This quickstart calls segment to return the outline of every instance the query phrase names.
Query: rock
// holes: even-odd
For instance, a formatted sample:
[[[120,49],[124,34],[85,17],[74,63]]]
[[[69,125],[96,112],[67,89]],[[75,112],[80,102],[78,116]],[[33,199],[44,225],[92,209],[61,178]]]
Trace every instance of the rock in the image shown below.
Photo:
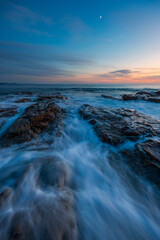
[[[59,93],[52,95],[43,95],[39,96],[37,100],[40,101],[51,100],[54,99],[52,100],[57,99],[64,100],[68,99],[68,97],[64,96]]]
[[[29,218],[28,213],[23,210],[18,210],[20,211],[15,212],[12,218],[11,219],[10,228],[8,232],[8,236],[9,235],[7,239],[12,240],[23,240],[27,239],[34,240],[36,239],[36,233],[34,231],[33,226],[33,222],[34,221],[30,222],[31,216],[29,220]]]
[[[7,198],[8,198],[12,191],[12,189],[8,187],[0,193],[0,207],[3,203],[4,202],[5,202]]]
[[[18,95],[29,95],[29,96],[33,95],[33,92],[29,91],[24,91],[16,93]]]
[[[146,100],[149,101],[159,103],[160,103],[160,97],[150,97]]]
[[[135,94],[137,95],[141,95],[152,96],[152,94],[153,93],[144,91],[140,91]]]
[[[27,239],[34,240],[44,239],[53,240],[62,240],[67,239],[72,240],[76,239],[77,231],[76,221],[74,215],[73,198],[72,191],[68,187],[68,181],[70,176],[68,167],[62,160],[56,157],[42,157],[31,162],[32,168],[27,167],[25,173],[21,178],[21,183],[20,180],[15,189],[15,193],[14,197],[13,208],[15,211],[9,222],[10,226],[7,232],[9,236],[5,239],[14,239],[23,240]],[[33,179],[38,182],[33,186],[34,190],[34,193],[28,196],[29,200],[25,201],[24,197],[22,194],[25,189],[23,188],[28,188],[28,180],[30,179],[30,174],[34,174],[35,178]],[[21,201],[26,203],[18,208],[17,202]],[[31,187],[29,186],[32,189],[33,180],[31,180]]]
[[[160,142],[158,141],[152,140],[148,140],[148,141],[140,143],[137,143],[136,146],[137,150],[140,154],[143,159],[144,160],[149,164],[153,165],[154,166],[159,169],[159,174],[160,172]]]
[[[123,100],[143,100],[155,102],[160,103],[160,91],[154,91],[150,92],[144,91],[140,91],[135,94],[124,94],[122,97]]]
[[[155,184],[160,188],[160,141],[151,140],[147,140],[147,141],[139,143],[137,143],[134,149],[126,149],[121,151],[121,154],[123,158],[123,160],[129,167],[132,170],[139,176],[147,179],[151,182]]]
[[[142,136],[147,137],[160,136],[160,121],[154,119],[150,117],[143,114],[139,113],[135,110],[125,109],[126,108],[116,109],[105,108],[99,107],[95,107],[88,105],[83,105],[79,111],[80,115],[92,125],[95,131],[98,136],[102,141],[110,144],[115,145],[122,143],[127,139],[130,140],[136,140]]]
[[[30,99],[28,98],[24,98],[17,100],[14,102],[19,103],[24,103],[30,101]]]
[[[137,95],[129,94],[124,94],[122,97],[123,100],[138,100],[138,96]]]
[[[118,99],[114,97],[109,95],[104,94],[100,95],[104,98],[109,99],[116,100]]]
[[[55,98],[52,96],[41,96],[39,97],[38,97],[37,101],[51,100]]]
[[[38,134],[40,134],[44,129],[51,130],[55,130],[58,134],[58,130],[62,125],[62,110],[59,106],[52,102],[47,101],[49,102],[46,102],[36,103],[28,107],[25,111],[12,125],[9,129],[8,131],[3,138],[3,146],[7,146],[11,144],[16,144],[30,141],[32,138],[37,139]]]
[[[17,209],[11,218],[10,225],[8,230],[9,231],[5,234],[9,236],[4,239],[15,240],[37,240],[41,239],[52,240],[63,240],[65,239],[72,240],[76,239],[76,233],[77,231],[75,219],[72,208],[73,207],[72,198],[72,194],[71,194],[65,190],[60,194],[56,196],[53,194],[47,194],[46,192],[46,196],[41,196],[37,197],[31,206],[27,206],[22,208]],[[65,206],[71,203],[70,207],[65,208],[67,207]]]
[[[15,106],[8,108],[0,108],[0,118],[3,117],[11,117],[18,113],[17,111],[17,107]]]
[[[41,164],[39,174],[38,181],[43,187],[43,184],[46,189],[46,185],[49,186],[53,186],[60,189],[61,188],[65,187],[68,183],[70,178],[70,172],[68,166],[61,160],[55,157],[46,157],[44,158],[38,159],[38,165],[39,163]],[[35,167],[37,168],[37,163]]]

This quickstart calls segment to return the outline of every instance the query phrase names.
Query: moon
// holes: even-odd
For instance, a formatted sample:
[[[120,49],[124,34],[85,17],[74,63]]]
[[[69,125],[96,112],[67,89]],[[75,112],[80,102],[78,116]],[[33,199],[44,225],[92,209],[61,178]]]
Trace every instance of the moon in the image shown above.
[[[102,19],[102,16],[100,16],[100,19]]]

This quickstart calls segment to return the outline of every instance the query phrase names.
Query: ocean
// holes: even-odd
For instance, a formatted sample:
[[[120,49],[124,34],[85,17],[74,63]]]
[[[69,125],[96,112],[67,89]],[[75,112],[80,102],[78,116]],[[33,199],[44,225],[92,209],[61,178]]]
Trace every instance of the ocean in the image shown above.
[[[115,146],[102,142],[96,134],[92,126],[79,115],[79,109],[82,105],[87,104],[97,107],[113,109],[125,108],[126,109],[132,109],[158,120],[160,120],[160,107],[159,103],[150,101],[138,100],[122,101],[122,95],[127,94],[134,94],[139,91],[145,91],[154,92],[160,90],[160,85],[88,85],[18,84],[0,84],[0,109],[4,109],[17,107],[17,112],[14,116],[0,118],[0,138],[2,139],[5,134],[12,125],[25,111],[30,106],[35,103],[38,95],[52,95],[59,92],[63,95],[69,98],[64,101],[60,99],[57,101],[57,105],[64,110],[65,114],[63,121],[64,126],[61,135],[57,138],[53,135],[46,132],[37,140],[37,144],[32,143],[17,144],[0,148],[0,192],[7,188],[11,190],[10,196],[2,205],[0,197],[0,239],[28,239],[47,240],[51,239],[58,240],[57,236],[61,237],[58,239],[69,240],[75,239],[82,240],[142,240],[160,240],[160,196],[159,191],[153,184],[137,175],[128,169],[127,164],[123,169],[119,168],[120,164],[119,150],[127,148],[132,149],[139,140],[135,142],[127,140],[122,144]],[[60,189],[54,186],[40,185],[37,181],[43,160],[39,162],[38,159],[50,158],[57,157],[64,166],[65,177],[61,180],[63,186],[65,181],[67,182],[65,186]],[[111,153],[117,156],[117,167],[113,167],[110,158]],[[54,168],[50,164],[50,172],[51,176],[56,174]],[[111,96],[116,99],[110,99],[102,97],[102,93]],[[29,98],[29,101],[17,103],[21,98]],[[59,202],[67,202],[67,206],[63,209]],[[64,225],[65,234],[59,233]],[[68,201],[71,195],[71,203],[69,208]],[[68,226],[72,226],[72,233]],[[28,91],[32,92],[33,94],[28,95]],[[145,137],[139,141],[145,141]]]

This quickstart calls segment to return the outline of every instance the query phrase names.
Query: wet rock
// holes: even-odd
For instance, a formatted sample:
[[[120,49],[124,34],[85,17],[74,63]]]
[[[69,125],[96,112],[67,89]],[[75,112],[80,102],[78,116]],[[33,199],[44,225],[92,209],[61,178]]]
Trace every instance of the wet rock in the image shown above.
[[[49,131],[54,130],[57,134],[59,129],[62,125],[62,110],[59,106],[52,102],[47,101],[39,103],[36,103],[28,107],[25,111],[12,125],[9,129],[5,136],[3,138],[3,146],[7,146],[11,144],[16,144],[30,141],[32,138],[37,139],[38,134],[40,134],[43,130],[47,129]]]
[[[3,117],[11,117],[15,115],[16,113],[17,115],[17,107],[15,106],[8,108],[0,108],[0,118]]]
[[[104,98],[109,99],[116,100],[118,99],[114,97],[109,95],[104,94],[100,95]]]
[[[22,211],[18,210],[13,216],[11,220],[11,225],[8,234],[8,240],[26,240],[24,239],[31,240],[35,240],[36,238],[36,234],[32,225],[33,223],[30,216],[30,220],[28,214],[26,211]]]
[[[129,94],[124,94],[122,97],[123,100],[138,100],[138,96],[137,95]]]
[[[100,139],[104,142],[114,145],[116,145],[124,142],[126,139],[134,141],[143,136],[147,137],[160,136],[160,122],[150,117],[140,113],[135,110],[125,109],[126,108],[116,109],[105,108],[99,107],[95,107],[88,105],[83,105],[79,111],[80,115],[92,125],[96,133]]]
[[[149,101],[159,103],[160,103],[160,97],[150,97],[146,100]]]
[[[15,202],[16,206],[19,201],[22,202],[22,198],[26,204],[23,204],[23,208],[20,206],[20,208],[15,207],[16,211],[11,218],[9,229],[7,232],[9,233],[9,237],[6,239],[15,239],[22,240],[26,239],[33,240],[31,239],[37,240],[41,239],[52,240],[63,240],[65,239],[72,240],[76,239],[77,231],[76,222],[74,214],[73,203],[73,198],[72,191],[67,187],[68,177],[68,167],[59,159],[55,157],[42,157],[44,158],[36,159],[31,163],[33,167],[30,172],[26,171],[25,176],[21,177],[22,181],[16,188],[15,198]],[[31,172],[36,174],[34,180],[41,184],[34,185],[32,181],[31,188],[32,190],[32,183],[34,186],[34,190],[33,194],[29,195],[27,201],[27,194],[25,199],[23,196],[22,191],[26,192],[25,191],[26,185],[28,190],[28,186]],[[47,188],[47,186],[54,187],[52,188]],[[38,174],[37,176],[36,171]]]
[[[147,141],[139,143],[137,143],[134,149],[126,149],[121,151],[121,153],[123,158],[122,162],[123,160],[129,167],[132,170],[138,175],[147,179],[153,183],[160,187],[160,141],[151,140],[147,140]]]
[[[41,238],[41,239],[54,240],[72,240],[76,239],[76,234],[77,230],[76,227],[76,223],[73,211],[73,198],[72,194],[69,190],[65,190],[58,192],[56,196],[52,195],[48,196],[48,199],[46,198],[40,200],[35,201],[35,208],[33,217],[38,234],[37,235],[37,240]]]
[[[66,187],[69,182],[70,176],[70,172],[68,166],[61,160],[55,157],[47,157],[39,159],[38,160],[38,165],[39,163],[41,164],[39,174],[38,180],[43,187],[44,184],[46,189],[46,185],[49,186],[53,186],[60,189],[61,188]]]
[[[19,103],[24,103],[30,101],[30,99],[28,98],[24,98],[17,100],[14,102]]]
[[[60,93],[56,93],[58,94],[50,95],[43,95],[39,96],[37,100],[39,101],[52,100],[56,99],[65,100],[69,98],[65,96],[64,96]]]
[[[150,92],[144,91],[140,91],[135,94],[137,95],[144,95],[152,97],[160,97],[160,91],[154,91]]]
[[[143,100],[155,102],[160,103],[160,91],[154,91],[150,92],[144,91],[140,91],[135,94],[126,94],[122,95],[122,99],[125,100]]]
[[[153,165],[159,169],[159,173],[160,171],[160,142],[158,141],[152,140],[148,140],[148,141],[136,144],[136,146],[137,150],[143,159],[148,163],[152,165]]]
[[[18,95],[27,95],[32,96],[33,94],[33,92],[29,91],[24,91],[16,93]]]
[[[4,203],[11,193],[12,191],[12,189],[8,187],[0,193],[0,206]]]
[[[37,101],[51,100],[55,98],[52,96],[41,96],[39,97],[38,97]]]

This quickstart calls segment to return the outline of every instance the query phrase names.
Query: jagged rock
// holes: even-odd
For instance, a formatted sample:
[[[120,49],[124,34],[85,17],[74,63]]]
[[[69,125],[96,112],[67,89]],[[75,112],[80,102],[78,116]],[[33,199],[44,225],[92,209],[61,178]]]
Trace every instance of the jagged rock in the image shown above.
[[[68,166],[61,160],[55,157],[46,157],[39,160],[38,158],[38,162],[35,161],[36,165],[35,165],[37,169],[37,163],[40,164],[41,164],[39,173],[38,182],[43,186],[44,184],[46,189],[46,185],[49,186],[53,186],[60,189],[61,188],[65,187],[68,183],[70,178],[70,172]]]
[[[24,91],[16,93],[18,95],[29,95],[29,96],[33,95],[33,92],[29,91]]]
[[[104,94],[100,95],[104,98],[109,99],[116,100],[118,99],[114,97],[109,95]]]
[[[76,239],[76,223],[73,211],[73,204],[72,195],[69,190],[63,190],[62,192],[55,194],[57,195],[51,193],[49,194],[46,193],[46,196],[37,196],[32,205],[27,208],[23,207],[23,209],[18,209],[14,214],[10,222],[10,226],[8,232],[8,238],[6,239],[13,240],[26,240],[24,239],[35,240],[43,239],[50,240],[63,240],[65,239],[72,240]]]
[[[149,137],[156,136],[160,136],[160,122],[150,117],[143,114],[139,113],[135,110],[126,109],[124,108],[118,109],[114,109],[99,107],[95,107],[88,105],[83,105],[79,111],[80,115],[90,123],[93,127],[98,136],[102,141],[110,144],[115,145],[122,143],[127,139],[132,140],[136,140],[142,136]]]
[[[17,115],[17,107],[15,106],[8,108],[0,108],[0,118],[3,117],[11,117],[15,115],[16,113]]]
[[[29,101],[31,99],[27,98],[23,98],[18,100],[14,101],[17,103],[24,103]]]
[[[125,100],[143,100],[155,102],[160,103],[160,91],[148,92],[144,91],[140,91],[135,94],[126,94],[122,95],[122,99]]]
[[[159,103],[160,103],[160,97],[150,97],[146,100],[149,101]]]
[[[10,223],[9,230],[5,233],[9,235],[7,239],[14,239],[23,240],[27,239],[36,240],[42,239],[55,240],[62,240],[67,239],[72,240],[76,239],[77,229],[73,205],[73,198],[72,191],[68,188],[69,171],[67,165],[60,159],[56,157],[42,157],[31,162],[29,167],[27,167],[25,172],[16,186],[13,204],[15,203],[17,207],[17,202],[21,200],[23,188],[25,188],[26,181],[29,177],[31,173],[35,172],[35,181],[38,183],[35,186],[37,190],[37,194],[34,194],[28,197],[30,200],[21,208],[16,208],[16,210],[11,217]]]
[[[122,97],[123,100],[138,100],[138,96],[137,95],[129,94],[124,94]]]
[[[52,95],[43,95],[39,96],[37,100],[40,101],[50,100],[55,99],[65,100],[69,98],[65,96],[64,96],[59,93]]]
[[[134,149],[125,149],[121,151],[122,158],[121,161],[125,162],[129,167],[132,170],[138,175],[147,179],[158,186],[160,189],[160,141],[151,140],[147,140],[147,141],[139,143],[137,143]]]
[[[5,202],[7,198],[8,198],[12,191],[12,189],[7,187],[5,190],[0,193],[0,207],[3,203],[4,202]]]
[[[144,160],[148,163],[155,166],[155,167],[159,169],[159,174],[160,172],[160,142],[158,141],[152,140],[148,140],[148,141],[136,144],[136,148],[137,150],[140,154],[143,159]]]
[[[62,126],[62,110],[59,106],[52,102],[46,102],[36,103],[28,107],[25,111],[12,125],[9,129],[8,131],[3,138],[3,146],[7,146],[11,144],[16,144],[30,141],[32,138],[37,139],[37,135],[41,133],[44,129],[51,127],[50,131],[51,130],[54,129],[58,132],[59,127]]]
[[[160,91],[146,92],[148,91],[140,91],[135,94],[137,95],[146,95],[152,97],[159,97],[160,95]]]

